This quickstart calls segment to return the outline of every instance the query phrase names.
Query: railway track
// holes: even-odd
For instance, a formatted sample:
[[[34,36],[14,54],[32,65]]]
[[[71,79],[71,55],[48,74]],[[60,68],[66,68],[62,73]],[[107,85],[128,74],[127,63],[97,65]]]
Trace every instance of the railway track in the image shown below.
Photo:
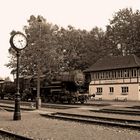
[[[140,110],[127,110],[121,109],[123,110],[119,109],[101,109],[99,110],[90,110],[91,112],[104,113],[118,114],[126,115],[137,116],[135,115],[140,116]]]
[[[56,106],[54,105],[61,106],[67,106],[68,108],[69,105],[74,107],[77,106],[94,106],[101,107],[106,106],[110,106],[110,104],[108,103],[87,103],[83,104],[79,103],[72,104],[64,103],[63,104],[57,103],[53,104],[55,103],[43,103],[42,101],[42,107],[45,107],[49,105],[52,106]],[[13,100],[0,100],[1,103],[10,104],[15,104],[15,101]],[[20,104],[23,105],[27,105],[27,106],[31,103],[35,103],[35,101],[33,102],[27,101],[29,102],[25,101],[20,101]]]
[[[128,128],[140,130],[140,120],[138,120],[123,119],[115,118],[107,117],[101,116],[103,117],[96,116],[92,116],[92,113],[90,116],[86,115],[73,114],[69,113],[64,113],[56,112],[58,113],[46,114],[40,114],[43,116],[54,119],[58,119],[70,121],[74,121],[83,123],[96,124],[100,125],[115,126]],[[124,110],[119,109],[115,108],[117,109],[107,109],[91,110],[89,109],[90,111],[100,113],[107,113],[128,115],[140,115],[140,110],[128,110],[122,109]],[[45,108],[60,109],[79,108],[79,105],[74,105],[74,106],[69,105],[51,104],[43,104],[43,105]],[[13,107],[10,107],[10,109],[8,111],[10,110],[13,111]],[[2,107],[7,109],[6,106],[3,105]],[[25,106],[26,106],[30,105],[26,103]],[[22,104],[24,104],[23,102]],[[23,109],[24,111],[24,108]]]
[[[0,105],[0,110],[4,110],[12,112],[14,111],[14,106]],[[20,107],[21,110],[26,111],[32,111],[36,109],[30,108]]]
[[[93,104],[91,104],[89,109],[91,112],[102,113],[118,114],[135,116],[138,115],[136,116],[140,116],[140,110],[136,109],[116,109],[118,108],[114,109],[108,109],[110,108],[96,110],[92,109],[91,111],[92,106],[93,106],[95,105]],[[71,104],[73,105],[65,104],[56,104],[46,103],[42,103],[42,107],[46,108],[59,109],[64,109],[79,108],[83,106],[87,106],[87,111],[88,109],[89,104],[80,105],[78,104]],[[8,111],[13,111],[14,107],[14,101],[6,100],[1,100],[1,103],[3,103],[3,105],[0,105],[0,107],[1,107]],[[21,105],[21,109],[24,110],[28,110],[30,111],[35,109],[32,108],[28,108],[30,106],[31,102],[22,102],[20,103]],[[105,105],[103,104],[95,104],[96,107],[97,106],[99,107]],[[27,108],[23,108],[25,107],[22,108],[22,105],[25,106],[27,106]],[[108,105],[110,104],[105,104]]]
[[[136,120],[121,119],[115,118],[106,117],[92,116],[82,115],[76,114],[64,113],[56,112],[58,113],[44,114],[39,114],[41,115],[48,118],[55,119],[59,119],[68,121],[72,121],[84,123],[95,124],[101,125],[114,126],[127,128],[140,130],[140,121]]]
[[[7,139],[20,140],[33,140],[33,138],[31,138],[24,136],[13,133],[12,132],[0,129],[0,135],[7,138],[3,138],[6,140]]]

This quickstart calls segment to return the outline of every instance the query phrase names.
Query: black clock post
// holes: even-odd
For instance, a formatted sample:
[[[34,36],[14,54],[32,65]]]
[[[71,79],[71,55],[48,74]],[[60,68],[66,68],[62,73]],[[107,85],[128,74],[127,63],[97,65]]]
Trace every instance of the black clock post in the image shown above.
[[[20,95],[19,88],[20,90],[19,83],[19,60],[20,52],[18,51],[16,51],[17,61],[17,68],[16,79],[16,83],[17,91],[15,95],[15,108],[14,113],[13,120],[21,120],[20,104]]]
[[[13,120],[21,120],[20,104],[20,94],[19,89],[20,91],[19,80],[19,63],[20,51],[26,47],[27,45],[27,40],[26,36],[22,33],[20,32],[16,32],[15,34],[11,36],[10,41],[11,47],[16,51],[17,61],[17,66],[16,81],[16,85],[17,91],[15,95],[15,108],[14,113]]]

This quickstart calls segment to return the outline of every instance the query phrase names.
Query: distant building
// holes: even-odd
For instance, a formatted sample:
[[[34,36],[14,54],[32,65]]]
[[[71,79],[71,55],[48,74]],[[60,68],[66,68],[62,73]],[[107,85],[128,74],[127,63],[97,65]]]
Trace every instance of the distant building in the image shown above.
[[[136,100],[140,101],[140,59],[135,55],[129,55],[125,56],[108,56],[98,60],[96,63],[91,66],[91,68],[87,69],[85,72],[90,74],[91,78],[91,81],[89,85],[89,94],[95,94],[95,99],[111,100]]]

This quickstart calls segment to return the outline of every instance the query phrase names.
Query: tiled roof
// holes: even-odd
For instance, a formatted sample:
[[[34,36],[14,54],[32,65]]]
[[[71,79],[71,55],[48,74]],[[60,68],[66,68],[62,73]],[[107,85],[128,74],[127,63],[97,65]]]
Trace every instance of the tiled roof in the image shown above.
[[[89,68],[90,69],[85,70],[85,72],[96,71],[108,70],[115,69],[130,68],[136,67],[140,67],[140,59],[135,55],[127,55],[125,56],[107,56],[100,59]]]

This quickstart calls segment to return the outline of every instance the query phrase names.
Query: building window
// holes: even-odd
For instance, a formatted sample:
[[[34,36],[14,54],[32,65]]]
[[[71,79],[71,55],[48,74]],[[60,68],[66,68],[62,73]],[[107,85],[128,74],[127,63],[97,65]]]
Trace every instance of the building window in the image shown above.
[[[108,75],[109,79],[113,78],[112,77],[112,74],[109,70]]]
[[[91,77],[94,81],[95,79],[95,73],[93,73],[92,75],[91,73]]]
[[[103,71],[103,80],[105,77],[105,73]]]
[[[102,95],[103,90],[102,87],[98,87],[97,90],[96,95]]]
[[[140,77],[140,68],[138,71],[139,74],[138,74]]]
[[[124,70],[124,77],[129,77],[129,70]]]
[[[137,75],[137,69],[132,69],[132,77],[136,77]]]
[[[99,73],[101,74],[100,78],[103,79],[104,78],[103,73],[104,72]]]
[[[111,93],[115,92],[114,91],[114,87],[109,87],[110,94]]]
[[[122,93],[123,95],[128,94],[129,90],[128,87],[122,87]]]
[[[114,73],[114,71],[112,71],[112,78],[114,79],[115,78]]]
[[[101,72],[99,72],[99,79],[103,79],[103,73]]]
[[[97,73],[94,73],[94,76],[97,81]]]
[[[120,70],[120,77],[123,78],[123,70]]]
[[[98,81],[99,77],[99,73],[96,73],[96,78]]]
[[[122,77],[121,76],[120,70],[118,70],[117,74],[118,72],[117,77],[118,78]]]
[[[106,75],[106,79],[110,78],[109,77],[109,72],[107,70]]]

